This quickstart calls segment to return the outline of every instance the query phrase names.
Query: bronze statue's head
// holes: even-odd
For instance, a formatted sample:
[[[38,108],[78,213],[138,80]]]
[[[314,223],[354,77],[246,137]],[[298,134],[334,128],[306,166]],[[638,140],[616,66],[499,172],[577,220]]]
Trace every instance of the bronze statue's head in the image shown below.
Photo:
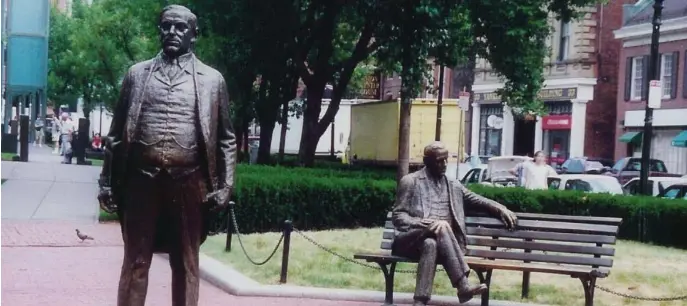
[[[162,9],[160,15],[158,28],[160,32],[160,38],[163,51],[167,56],[176,57],[190,52],[192,47],[196,40],[196,36],[198,32],[196,16],[186,7],[178,5],[169,5]]]
[[[429,172],[434,178],[438,178],[442,177],[445,173],[447,168],[448,152],[444,144],[438,141],[436,141],[431,143],[424,148],[424,154],[423,161]]]

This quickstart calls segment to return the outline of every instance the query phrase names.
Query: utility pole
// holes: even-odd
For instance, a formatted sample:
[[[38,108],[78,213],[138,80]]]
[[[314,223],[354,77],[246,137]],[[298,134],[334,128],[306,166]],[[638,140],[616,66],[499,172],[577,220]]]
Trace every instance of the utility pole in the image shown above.
[[[640,184],[643,194],[648,195],[652,194],[651,189],[648,183],[648,177],[650,165],[651,146],[653,113],[653,109],[649,104],[650,95],[648,89],[643,98],[647,103],[645,109],[645,121],[643,133],[641,166],[640,179]],[[653,80],[657,80],[659,76],[659,38],[660,34],[661,18],[664,0],[654,0],[654,12],[652,22],[653,27],[651,41],[648,79],[643,81],[649,83]],[[648,85],[646,88],[650,88]]]
[[[438,100],[437,103],[437,114],[435,132],[435,141],[440,141],[441,136],[442,116],[443,91],[444,83],[444,65],[440,65],[439,74]]]

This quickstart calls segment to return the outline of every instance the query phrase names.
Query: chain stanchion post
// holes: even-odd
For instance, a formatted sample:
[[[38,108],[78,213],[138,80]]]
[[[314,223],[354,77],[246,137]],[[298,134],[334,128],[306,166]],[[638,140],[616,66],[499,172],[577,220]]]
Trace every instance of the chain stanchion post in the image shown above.
[[[283,235],[283,249],[281,270],[280,277],[280,283],[285,284],[287,281],[288,269],[288,265],[290,249],[290,242],[291,234],[293,230],[293,225],[291,220],[285,220],[284,224]]]
[[[234,219],[233,221],[235,203],[234,201],[230,201],[228,206],[227,217],[227,233],[225,247],[225,252],[231,252],[232,239],[233,229]]]

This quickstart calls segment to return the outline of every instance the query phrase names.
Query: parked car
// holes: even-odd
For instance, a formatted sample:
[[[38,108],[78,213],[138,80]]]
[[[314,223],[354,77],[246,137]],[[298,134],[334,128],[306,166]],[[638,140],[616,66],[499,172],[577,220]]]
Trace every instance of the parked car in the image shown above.
[[[509,172],[519,163],[534,160],[530,157],[526,156],[499,156],[490,158],[488,161],[485,179],[480,182],[481,184],[499,187],[508,187],[517,186],[517,177]]]
[[[478,166],[467,171],[467,172],[460,181],[463,185],[470,184],[479,183],[487,181],[487,171],[488,167],[485,163]]]
[[[658,196],[667,188],[675,184],[687,183],[687,178],[675,177],[649,177],[648,180],[649,183],[652,187],[652,196]],[[633,178],[623,185],[623,189],[626,195],[635,195],[642,194],[640,188],[640,182],[639,178]]]
[[[683,199],[687,200],[687,183],[678,183],[680,184],[676,184],[672,185],[664,190],[660,195],[659,193],[659,197],[671,199]]]
[[[585,174],[564,174],[548,178],[549,190],[575,190],[593,193],[608,193],[616,195],[624,195],[622,186],[619,184],[618,180],[613,177],[608,176]]]
[[[582,157],[576,157],[574,158],[570,158],[563,163],[558,169],[556,169],[559,174],[600,174],[609,169],[613,166],[613,163],[608,160],[594,158]]]
[[[641,169],[641,158],[630,157],[619,159],[614,166],[604,173],[606,175],[612,176],[617,178],[620,184],[624,184],[633,178],[639,177]],[[663,161],[655,159],[650,159],[650,163],[649,176],[660,177],[679,177],[683,175],[668,173],[667,169]]]
[[[460,163],[449,163],[447,166],[446,174],[448,178],[456,180],[457,179],[462,179],[467,173],[470,170],[481,165],[486,165],[490,156],[468,156]]]

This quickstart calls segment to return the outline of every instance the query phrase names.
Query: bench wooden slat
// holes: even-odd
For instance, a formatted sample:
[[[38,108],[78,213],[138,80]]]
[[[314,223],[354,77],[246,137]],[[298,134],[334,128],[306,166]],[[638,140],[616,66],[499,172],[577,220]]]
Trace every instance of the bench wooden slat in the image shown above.
[[[383,240],[381,244],[380,248],[384,250],[391,250],[393,242],[393,240]]]
[[[610,274],[610,270],[606,268],[601,268],[591,269],[588,267],[562,266],[547,265],[532,263],[522,263],[512,262],[496,261],[473,258],[467,258],[466,260],[469,266],[473,269],[486,269],[505,270],[531,272],[569,275],[573,277],[578,277],[588,275],[594,271],[597,277],[606,277]]]
[[[472,249],[468,248],[467,256],[475,257],[501,259],[512,260],[527,261],[545,263],[568,264],[577,265],[594,266],[611,267],[613,263],[613,260],[609,258],[600,258],[562,255],[551,255],[535,253],[506,252],[498,251]]]
[[[391,220],[387,220],[385,223],[385,229],[393,229],[395,228]]]
[[[531,213],[515,213],[519,220],[530,220],[532,219],[546,221],[561,221],[577,223],[601,224],[608,225],[614,225],[619,226],[622,222],[622,218],[608,217],[580,216],[558,215],[541,214]]]
[[[537,221],[535,220],[518,220],[517,225],[517,230],[540,230],[554,232],[565,232],[580,233],[616,235],[618,231],[618,226],[588,224],[565,222]],[[501,221],[494,218],[478,217],[466,217],[466,225],[471,226],[498,227],[504,227],[503,223]]]
[[[568,233],[556,233],[532,231],[509,231],[504,229],[486,228],[480,228],[467,226],[467,235],[497,237],[519,238],[523,239],[544,240],[567,242],[610,244],[615,244],[617,238],[614,236],[582,234]]]
[[[614,256],[616,249],[593,246],[577,245],[554,243],[545,243],[533,241],[520,241],[514,240],[494,239],[482,238],[468,237],[468,245],[494,247],[514,249],[546,251],[564,253],[587,254],[609,256]]]
[[[395,231],[391,229],[386,229],[383,231],[383,235],[382,239],[389,239],[393,240],[395,237]]]

